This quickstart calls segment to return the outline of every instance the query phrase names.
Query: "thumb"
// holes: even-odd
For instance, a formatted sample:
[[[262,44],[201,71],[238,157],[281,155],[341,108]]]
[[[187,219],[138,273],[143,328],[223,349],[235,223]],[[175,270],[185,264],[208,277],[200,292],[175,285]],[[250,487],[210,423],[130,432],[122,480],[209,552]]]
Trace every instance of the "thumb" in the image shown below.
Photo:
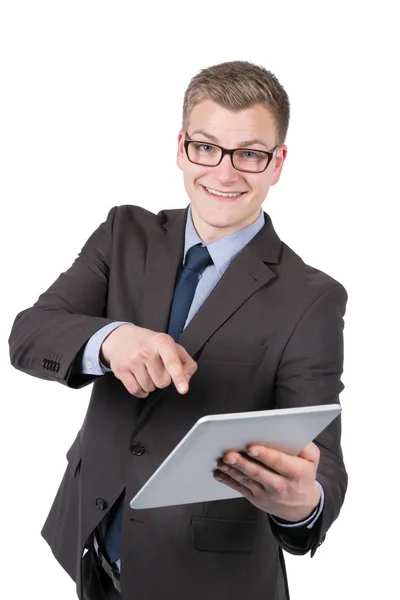
[[[312,442],[310,442],[298,455],[299,458],[302,458],[317,465],[318,465],[319,461],[320,453],[319,448]]]

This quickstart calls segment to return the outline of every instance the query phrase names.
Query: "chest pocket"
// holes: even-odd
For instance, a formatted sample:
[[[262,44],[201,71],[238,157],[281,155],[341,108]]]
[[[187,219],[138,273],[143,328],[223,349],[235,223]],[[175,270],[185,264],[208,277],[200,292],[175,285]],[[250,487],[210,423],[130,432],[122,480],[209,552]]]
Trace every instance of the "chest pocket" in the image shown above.
[[[266,398],[265,374],[267,370],[265,360],[268,355],[268,347],[254,344],[219,344],[210,342],[205,345],[197,358],[199,371],[203,377],[198,379],[199,385],[198,395],[202,398],[207,398],[211,395],[210,401],[205,414],[213,414],[219,412],[241,412],[259,409],[259,398]]]

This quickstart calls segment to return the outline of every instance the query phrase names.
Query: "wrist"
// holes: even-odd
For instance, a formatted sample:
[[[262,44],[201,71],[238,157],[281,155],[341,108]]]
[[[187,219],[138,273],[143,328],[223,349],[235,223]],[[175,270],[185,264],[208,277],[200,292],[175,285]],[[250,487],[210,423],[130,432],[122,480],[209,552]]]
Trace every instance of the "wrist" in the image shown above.
[[[106,348],[105,341],[104,341],[101,346],[99,354],[99,357],[100,361],[105,367],[110,368],[110,364],[107,351]]]
[[[317,510],[320,504],[321,498],[321,487],[315,482],[314,488],[308,499],[307,504],[291,509],[286,510],[284,515],[280,516],[275,514],[273,517],[283,523],[291,524],[299,522],[306,521],[312,517]]]
[[[303,512],[297,520],[300,521],[306,520],[312,516],[318,508],[321,500],[321,489],[319,485],[314,480],[313,492],[310,496],[310,501],[304,508]]]
[[[101,345],[99,353],[99,358],[101,362],[105,367],[110,368],[111,354],[113,346],[113,337],[114,333],[122,327],[130,327],[135,325],[128,323],[123,323],[114,329],[106,336]]]

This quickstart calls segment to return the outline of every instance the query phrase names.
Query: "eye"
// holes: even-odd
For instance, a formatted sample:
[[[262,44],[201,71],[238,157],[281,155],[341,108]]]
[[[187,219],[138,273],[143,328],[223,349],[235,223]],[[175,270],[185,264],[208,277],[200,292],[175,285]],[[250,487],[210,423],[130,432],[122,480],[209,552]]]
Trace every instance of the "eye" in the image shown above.
[[[244,150],[239,153],[240,158],[251,161],[258,161],[263,160],[266,158],[265,154],[264,154],[260,152],[248,150]]]
[[[194,143],[193,145],[196,149],[197,150],[201,152],[208,153],[214,150],[214,146],[209,144],[202,143],[198,142],[200,143]]]

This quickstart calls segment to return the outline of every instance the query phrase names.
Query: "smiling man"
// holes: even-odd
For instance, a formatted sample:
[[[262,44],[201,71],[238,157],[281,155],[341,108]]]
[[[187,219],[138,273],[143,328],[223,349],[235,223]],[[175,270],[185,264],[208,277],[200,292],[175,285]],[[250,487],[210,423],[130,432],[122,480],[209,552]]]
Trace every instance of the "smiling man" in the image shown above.
[[[209,243],[245,228],[255,222],[271,185],[275,184],[279,179],[287,151],[286,145],[277,143],[277,129],[270,109],[260,104],[253,105],[234,112],[209,99],[204,99],[194,106],[187,117],[184,130],[180,132],[178,140],[178,165],[183,170],[185,188],[190,199],[193,223],[200,236],[205,242]]]
[[[235,61],[203,69],[191,81],[185,94],[182,127],[178,136],[177,160],[190,202],[188,208],[153,213],[136,206],[117,206],[88,240],[76,260],[30,308],[17,315],[10,338],[11,364],[26,373],[77,388],[93,383],[92,396],[84,422],[67,454],[68,466],[42,532],[58,561],[76,582],[78,597],[86,600],[142,598],[149,599],[287,600],[289,595],[282,549],[295,554],[315,553],[341,509],[348,483],[340,443],[340,417],[296,457],[254,444],[243,455],[230,450],[217,463],[214,479],[240,492],[239,498],[132,512],[129,501],[198,419],[208,414],[337,403],[343,387],[343,319],[348,295],[340,282],[307,264],[279,238],[262,206],[271,186],[278,183],[287,153],[285,141],[289,120],[289,99],[274,74],[249,62]]]

